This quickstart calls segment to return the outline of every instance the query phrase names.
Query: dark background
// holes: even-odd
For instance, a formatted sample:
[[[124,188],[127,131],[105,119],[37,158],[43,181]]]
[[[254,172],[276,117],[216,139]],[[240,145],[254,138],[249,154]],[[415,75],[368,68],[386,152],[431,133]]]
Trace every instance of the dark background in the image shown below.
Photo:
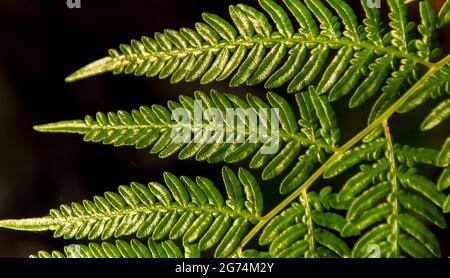
[[[162,171],[169,170],[176,175],[207,176],[216,182],[220,182],[220,167],[192,161],[179,162],[176,158],[160,159],[144,150],[138,151],[131,148],[115,148],[98,144],[83,143],[79,135],[40,134],[32,130],[33,125],[64,120],[83,118],[87,114],[93,114],[98,111],[108,112],[121,109],[129,111],[142,105],[163,104],[181,94],[192,95],[195,90],[207,90],[212,87],[228,92],[240,93],[249,92],[257,94],[265,90],[258,88],[246,88],[230,89],[226,82],[216,83],[210,86],[202,86],[197,82],[172,85],[166,80],[139,78],[121,75],[116,77],[107,74],[70,84],[64,84],[64,78],[78,68],[92,61],[107,55],[107,49],[140,37],[167,28],[193,27],[195,22],[201,20],[201,13],[206,11],[227,17],[227,6],[237,1],[213,0],[200,0],[190,1],[174,0],[156,1],[82,0],[82,9],[68,9],[65,0],[30,1],[24,0],[0,0],[0,219],[32,217],[46,215],[49,209],[64,203],[86,199],[109,190],[115,191],[118,185],[127,184],[131,181],[161,181]],[[396,117],[391,123],[395,139],[401,143],[439,148],[448,132],[448,122],[433,130],[416,136],[420,122],[433,106],[432,102],[408,114]],[[40,250],[61,249],[67,242],[53,238],[51,233],[30,233],[0,230],[0,257],[25,257]],[[342,142],[350,138],[365,125],[369,109],[367,105],[349,112],[345,105],[349,98],[339,102],[337,108],[339,121],[344,132]],[[267,209],[278,200],[276,180],[263,185]],[[442,243],[443,255],[450,256],[448,231],[434,230]],[[441,32],[442,48],[448,53],[449,33],[447,29]],[[435,181],[439,171],[425,168],[425,173]],[[410,19],[417,19],[417,10],[412,3]],[[439,7],[444,1],[432,1]]]

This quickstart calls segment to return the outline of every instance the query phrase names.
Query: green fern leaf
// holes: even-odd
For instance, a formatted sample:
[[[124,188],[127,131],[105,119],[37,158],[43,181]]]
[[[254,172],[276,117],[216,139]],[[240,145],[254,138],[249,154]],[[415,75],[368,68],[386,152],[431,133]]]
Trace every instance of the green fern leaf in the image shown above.
[[[399,200],[405,209],[411,210],[420,215],[424,217],[432,223],[437,226],[444,229],[447,227],[445,219],[438,209],[432,204],[428,201],[422,197],[411,194],[404,191],[400,191],[399,194]]]
[[[362,231],[375,224],[385,219],[389,216],[390,212],[390,204],[384,203],[372,208],[367,210],[362,213],[360,217],[356,220],[351,222],[347,222],[343,228],[342,227],[341,235],[345,237],[355,236],[359,236]]]
[[[418,31],[422,34],[422,40],[416,40],[415,45],[418,50],[418,57],[427,57],[432,60],[442,55],[442,50],[436,47],[437,43],[436,25],[438,20],[435,12],[429,0],[425,1],[420,2],[421,23],[418,27]]]
[[[440,28],[444,27],[444,26],[450,22],[450,2],[447,0],[441,9],[438,16],[438,20],[437,27]]]
[[[286,257],[290,258],[309,257],[346,257],[350,256],[350,250],[347,244],[330,230],[340,232],[346,220],[338,214],[330,212],[326,212],[326,207],[330,208],[327,200],[336,196],[329,190],[323,190],[319,195],[314,192],[302,196],[301,202],[294,202],[291,207],[283,211],[269,222],[263,230],[258,241],[260,245],[269,245],[269,253],[271,257]]]
[[[450,163],[450,137],[447,137],[447,138],[440,151],[438,159],[438,164],[444,167],[449,165]]]
[[[406,235],[402,234],[399,238],[399,244],[403,250],[404,250],[409,254],[414,257],[419,258],[431,258],[433,257],[432,253],[422,247],[424,245],[422,245],[414,239]]]
[[[306,225],[302,223],[298,223],[291,226],[285,230],[280,233],[273,241],[270,247],[269,252],[270,256],[276,256],[289,247],[297,241],[303,239],[303,238],[307,231]]]
[[[450,187],[450,172],[449,167],[448,167],[444,169],[439,177],[437,185],[438,190],[442,191]]]
[[[435,99],[439,98],[445,95],[449,95],[450,93],[449,86],[450,88],[450,68],[448,65],[443,67],[439,70],[435,72],[412,94],[407,98],[403,104],[397,111],[400,113],[405,113],[422,104],[430,98]],[[446,109],[447,101],[443,101],[442,103],[438,105],[422,124],[422,130],[427,130],[432,128],[438,125],[448,117],[448,109]],[[443,114],[437,114],[438,112]]]
[[[260,170],[262,180],[280,179],[279,190],[281,194],[291,194],[264,215],[263,197],[257,179],[246,169],[240,167],[237,175],[228,167],[222,168],[224,191],[207,178],[178,177],[168,172],[164,173],[164,185],[154,181],[146,185],[135,182],[80,203],[64,204],[40,218],[0,220],[0,227],[28,231],[54,231],[54,237],[102,242],[68,246],[63,251],[41,252],[31,257],[48,258],[198,258],[205,251],[219,258],[298,258],[373,257],[373,250],[382,257],[441,257],[441,247],[429,224],[445,229],[447,224],[443,213],[450,213],[450,197],[446,191],[450,185],[450,136],[439,150],[396,143],[388,125],[394,113],[407,113],[432,98],[440,102],[422,122],[421,129],[428,130],[446,122],[450,114],[450,55],[438,61],[444,51],[438,47],[437,33],[449,22],[450,5],[448,0],[437,15],[430,0],[419,2],[420,22],[409,22],[406,4],[414,1],[388,0],[389,12],[387,21],[383,22],[379,9],[371,8],[367,0],[360,0],[364,14],[361,23],[350,4],[342,0],[259,0],[260,10],[244,4],[231,5],[228,10],[231,20],[209,13],[202,13],[203,22],[196,23],[194,28],[167,29],[110,50],[109,56],[89,64],[68,77],[65,81],[70,82],[106,72],[169,79],[171,83],[200,81],[201,85],[228,79],[230,87],[263,85],[267,89],[285,87],[293,98],[287,99],[269,91],[265,99],[249,94],[244,98],[212,90],[210,94],[196,92],[193,97],[180,95],[179,100],[127,112],[101,113],[78,120],[35,126],[37,131],[81,134],[85,141],[117,146],[133,146],[164,158],[177,155],[180,160],[194,159],[209,163],[249,163],[250,168]],[[348,95],[350,109],[371,103],[368,126],[340,146],[341,130],[332,103]],[[322,178],[328,181],[350,170],[355,170],[342,185],[327,186],[316,184]],[[442,172],[436,181],[421,174],[422,164]],[[259,233],[258,246],[247,247]],[[229,111],[245,111],[234,116],[228,120]],[[295,99],[299,112],[289,103]],[[137,238],[149,239],[144,245]],[[119,239],[112,243],[106,241],[112,238]],[[317,185],[317,191],[309,190]]]
[[[340,215],[335,213],[329,212],[314,211],[312,214],[312,219],[317,225],[336,231],[340,233],[346,222],[344,217]]]
[[[434,108],[423,122],[421,126],[422,131],[423,130],[428,130],[433,128],[438,125],[445,120],[450,117],[450,99],[447,99],[439,104],[436,108]]]
[[[426,246],[431,253],[435,256],[440,256],[440,251],[439,244],[432,232],[428,230],[428,228],[415,218],[407,214],[400,214],[398,219],[400,227],[403,229],[420,242]]]
[[[389,191],[389,183],[384,182],[377,185],[366,191],[354,200],[347,214],[347,220],[351,221],[360,215],[362,211],[372,207],[381,200],[386,197]]]
[[[446,213],[450,212],[450,195],[449,195],[446,200],[443,206],[443,210],[445,214]]]
[[[422,176],[418,175],[407,175],[409,174],[399,172],[399,179],[402,184],[406,187],[410,188],[416,191],[420,192],[437,206],[442,207],[445,199],[445,196],[437,190],[436,186],[430,181],[426,178]]]
[[[420,163],[427,164],[439,167],[440,165],[438,158],[439,153],[437,150],[426,148],[416,148],[408,146],[395,145],[394,150],[396,158],[399,162],[408,166],[409,167],[413,167],[415,164]]]
[[[271,0],[260,0],[259,4],[267,14],[245,4],[229,7],[232,23],[221,17],[207,13],[203,14],[204,23],[197,23],[194,30],[186,28],[155,33],[154,38],[144,37],[140,41],[134,40],[128,45],[121,45],[120,51],[110,50],[110,56],[84,67],[67,78],[69,82],[106,72],[153,76],[159,75],[161,79],[170,78],[174,84],[183,80],[189,82],[200,79],[203,84],[230,78],[230,86],[255,85],[265,82],[265,88],[273,89],[287,84],[289,93],[296,93],[306,89],[309,85],[316,84],[318,95],[329,93],[329,100],[334,101],[354,90],[349,107],[359,107],[382,89],[383,93],[374,106],[369,122],[373,122],[423,75],[420,64],[430,68],[442,52],[436,45],[436,27],[446,23],[447,3],[437,17],[429,1],[420,1],[421,23],[417,28],[415,22],[409,22],[404,0],[389,0],[389,29],[384,27],[378,10],[369,8],[366,1],[361,1],[365,14],[364,25],[360,24],[350,6],[343,0],[317,0],[311,1],[283,0],[283,6]],[[338,49],[337,53],[326,66],[332,49]],[[290,17],[294,18],[300,27],[297,31]],[[442,86],[437,86],[437,93],[427,93],[442,95]]]
[[[430,149],[397,145],[393,145],[387,122],[383,123],[385,138],[372,141],[366,145],[379,142],[384,150],[385,158],[380,158],[372,166],[362,165],[361,171],[349,179],[337,196],[339,200],[347,200],[351,203],[346,213],[346,221],[341,230],[341,236],[347,237],[354,236],[360,236],[353,248],[352,257],[370,257],[371,246],[376,245],[382,257],[400,257],[404,254],[414,257],[440,257],[440,249],[438,241],[432,232],[415,217],[419,214],[433,224],[441,228],[447,228],[446,221],[439,209],[444,207],[445,195],[437,190],[437,186],[426,178],[417,174],[413,166],[418,163],[423,163],[440,167],[439,158],[440,152]],[[350,165],[361,162],[364,157],[361,147],[357,147],[340,157]],[[337,173],[342,173],[341,169],[346,169],[342,162],[338,164],[332,164],[329,169]],[[371,226],[371,230],[364,233]]]
[[[390,11],[389,16],[391,20],[390,25],[392,29],[391,33],[392,37],[392,45],[398,48],[402,51],[406,51],[407,52],[411,51],[411,42],[413,38],[412,31],[416,24],[412,22],[408,22],[406,5],[403,0],[388,0]]]
[[[173,241],[169,240],[159,243],[149,239],[147,246],[138,240],[134,239],[129,242],[118,240],[113,244],[106,242],[99,244],[95,243],[91,243],[87,245],[75,244],[64,247],[64,253],[58,251],[54,251],[50,253],[45,251],[41,251],[36,255],[29,256],[32,258],[199,258],[200,253],[194,251],[195,247],[190,246],[186,247],[184,254],[178,246]]]
[[[151,107],[143,107],[130,113],[123,111],[115,113],[97,113],[96,117],[87,116],[84,120],[68,121],[34,127],[40,132],[57,132],[82,134],[86,142],[100,142],[117,146],[134,146],[139,149],[151,147],[150,153],[158,154],[161,159],[178,153],[178,158],[184,160],[194,157],[197,161],[238,163],[252,156],[251,168],[264,168],[262,174],[263,180],[269,180],[286,173],[287,177],[282,181],[280,191],[284,194],[291,192],[308,177],[316,163],[323,161],[324,153],[335,149],[340,133],[335,115],[328,101],[312,92],[309,98],[297,98],[303,121],[299,124],[305,127],[300,130],[293,110],[285,99],[274,93],[267,93],[268,104],[256,96],[248,95],[246,100],[232,95],[225,95],[213,90],[209,96],[201,92],[195,93],[195,99],[188,97],[180,97],[179,103],[170,101],[167,108],[156,104]],[[188,142],[177,140],[173,133],[177,129],[178,119],[172,115],[180,108],[184,108],[189,119],[188,137],[192,139]],[[211,122],[205,119],[200,123],[195,122],[196,113],[203,113],[212,108],[218,109],[221,114],[220,122]],[[242,135],[242,129],[237,123],[239,117],[244,126],[246,140],[240,144],[239,139],[229,143],[225,137],[230,130],[234,136]],[[237,114],[231,121],[227,117],[227,109],[242,109],[245,115]],[[281,147],[276,154],[265,155],[264,150],[274,146],[279,139]],[[254,111],[263,125],[252,127],[250,113],[245,111]],[[198,132],[198,124],[212,128],[215,133],[211,133],[211,138],[204,137],[208,133]],[[265,143],[261,138],[268,135],[280,138]],[[271,115],[268,108],[277,109],[278,113]],[[280,124],[280,131],[272,118],[276,117]],[[199,101],[203,102],[198,111],[194,110]],[[314,110],[307,108],[310,104],[314,104]],[[297,164],[292,167],[299,155],[301,155]],[[321,130],[317,135],[319,127],[316,121],[320,122]],[[290,177],[296,176],[295,183]],[[186,200],[186,191],[183,196]]]
[[[266,226],[261,235],[259,239],[259,245],[266,245],[272,242],[275,238],[279,236],[279,234],[296,221],[296,218],[301,217],[303,213],[303,208],[297,205],[292,207],[285,210],[280,214],[273,218],[273,220]]]
[[[139,238],[149,237],[158,241],[168,238],[172,240],[181,239],[186,246],[199,242],[199,250],[203,251],[211,248],[219,242],[216,252],[217,257],[226,257],[233,252],[247,230],[250,224],[258,220],[262,211],[262,197],[255,179],[251,176],[249,172],[242,169],[239,172],[239,178],[228,168],[223,168],[224,182],[228,187],[233,186],[233,191],[228,191],[228,199],[225,203],[220,193],[209,179],[198,177],[195,182],[186,177],[179,178],[169,173],[165,173],[164,178],[166,186],[156,183],[149,183],[147,187],[138,183],[133,183],[129,186],[119,186],[119,194],[107,191],[103,197],[94,197],[94,202],[84,200],[82,204],[73,203],[69,206],[64,204],[58,209],[51,210],[50,215],[42,218],[37,218],[17,220],[4,220],[0,221],[0,227],[20,230],[39,231],[50,230],[55,231],[54,237],[58,237],[94,240],[99,237],[103,240],[113,237],[117,238],[134,234]],[[136,256],[135,249],[120,240],[120,246],[126,246],[127,253],[131,256]],[[232,206],[243,201],[242,192],[239,199],[239,192],[245,191],[245,208]],[[182,254],[178,249],[173,249],[173,255]],[[121,248],[118,243],[113,249]],[[235,185],[229,185],[231,179]],[[93,255],[86,251],[87,256]],[[120,250],[123,257],[127,257]]]
[[[361,165],[361,171],[349,179],[344,185],[339,194],[339,200],[344,201],[349,200],[369,186],[369,184],[377,179],[383,179],[384,174],[388,167],[389,163],[387,159],[383,159],[378,162],[374,164],[370,167],[366,165]]]
[[[383,241],[389,233],[390,227],[386,224],[382,224],[373,228],[368,232],[361,237],[355,244],[352,251],[352,257],[357,258],[363,258],[369,256],[368,252],[369,248],[368,247],[372,244],[383,242]]]
[[[385,142],[383,139],[378,139],[373,142],[366,144],[364,144],[349,151],[341,155],[327,170],[324,174],[324,178],[331,178],[339,174],[366,159],[370,160],[379,158],[381,151],[384,146]]]

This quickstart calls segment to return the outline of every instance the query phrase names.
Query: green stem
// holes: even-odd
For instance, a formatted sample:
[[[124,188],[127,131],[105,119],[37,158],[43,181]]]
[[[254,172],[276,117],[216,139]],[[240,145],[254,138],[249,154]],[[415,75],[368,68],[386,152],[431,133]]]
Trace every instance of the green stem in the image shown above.
[[[345,152],[350,149],[372,131],[390,118],[403,103],[407,99],[432,75],[450,62],[450,55],[447,55],[446,57],[437,63],[417,82],[398,100],[378,118],[363,130],[342,146],[314,173],[296,190],[279,204],[260,220],[241,242],[238,247],[238,252],[240,252],[253,237],[275,216],[279,214],[287,206],[294,201],[316,181],[329,167],[332,164]]]
[[[253,38],[214,45],[209,45],[205,46],[156,52],[151,52],[144,54],[136,54],[122,55],[118,57],[106,57],[91,63],[75,72],[66,78],[66,82],[72,82],[113,70],[118,65],[124,63],[140,61],[161,59],[168,60],[174,57],[182,58],[191,55],[197,55],[211,51],[218,51],[225,48],[234,49],[239,46],[251,46],[255,44],[282,44],[287,45],[308,44],[315,43],[325,45],[337,45],[349,47],[356,49],[367,49],[373,52],[388,54],[392,55],[400,59],[407,59],[430,68],[434,66],[434,64],[421,58],[414,54],[404,52],[394,48],[381,47],[377,45],[363,42],[356,42],[344,39],[332,40],[320,37],[316,38],[278,38],[271,37],[267,38]]]
[[[167,211],[178,212],[182,211],[195,213],[196,215],[200,215],[203,213],[209,213],[213,215],[220,214],[229,216],[234,219],[237,218],[243,218],[253,222],[259,221],[260,217],[251,214],[245,210],[239,211],[234,211],[227,209],[217,209],[209,207],[183,207],[176,205],[165,207],[160,206],[146,207],[140,207],[130,208],[118,211],[113,211],[100,214],[94,214],[83,216],[55,218],[48,216],[40,218],[35,218],[12,220],[0,220],[0,227],[10,229],[24,231],[40,231],[55,230],[62,225],[80,222],[97,221],[102,221],[125,216],[125,215],[141,213],[148,214],[155,212],[159,212],[166,213]]]
[[[308,258],[315,258],[316,256],[315,248],[314,231],[313,223],[311,213],[309,202],[308,195],[306,191],[302,191],[302,197],[301,201],[302,204],[305,209],[305,213],[306,221],[304,222],[307,226],[307,233],[308,239],[307,239],[309,247],[307,254],[309,254]]]
[[[398,219],[398,212],[399,206],[397,196],[397,172],[395,159],[394,148],[392,143],[392,139],[387,119],[383,123],[383,127],[386,141],[387,145],[386,152],[386,157],[388,158],[390,165],[389,175],[390,175],[391,188],[392,188],[388,201],[392,208],[392,223],[387,223],[391,225],[391,234],[395,236],[391,239],[391,252],[390,257],[396,258],[399,256],[398,239],[399,234]]]
[[[170,124],[144,124],[146,125],[139,124],[107,125],[103,126],[99,125],[88,125],[85,121],[79,120],[75,120],[73,121],[66,121],[36,126],[34,128],[36,131],[50,133],[72,133],[84,135],[89,131],[96,130],[112,131],[119,130],[134,130],[132,131],[141,130],[152,130],[157,129],[162,132],[174,129],[172,128],[183,126],[188,128],[192,131],[199,127],[198,125],[188,124],[190,125],[181,125],[176,123]],[[281,138],[283,142],[295,141],[304,146],[309,146],[314,145],[327,151],[328,152],[333,152],[337,150],[337,148],[322,142],[309,139],[301,135],[301,133],[291,133],[281,130],[272,134],[275,136]],[[225,135],[229,130],[225,125],[219,125],[215,126],[210,124],[202,124],[202,130],[209,129],[213,131],[217,131],[221,130]],[[234,127],[234,134],[244,133],[248,139],[251,134],[247,129],[243,131]]]
[[[45,217],[41,218],[34,218],[14,220],[0,220],[0,227],[3,228],[15,230],[28,231],[45,231],[56,228],[54,219],[50,217]]]

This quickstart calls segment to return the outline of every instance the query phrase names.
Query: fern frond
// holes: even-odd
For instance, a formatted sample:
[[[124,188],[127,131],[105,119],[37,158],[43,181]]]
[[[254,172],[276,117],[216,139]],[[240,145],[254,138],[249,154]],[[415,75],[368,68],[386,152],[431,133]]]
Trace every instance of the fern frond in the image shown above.
[[[342,216],[334,212],[329,212],[330,209],[342,209],[348,205],[337,202],[337,198],[336,194],[331,194],[331,187],[326,187],[318,194],[315,192],[310,192],[302,195],[301,199],[297,202],[292,203],[290,207],[286,209],[272,219],[265,227],[260,235],[259,242],[261,246],[269,245],[269,255],[272,257],[291,258],[316,257],[346,257],[350,256],[350,249],[347,245],[336,233],[340,233],[346,222]]]
[[[97,113],[96,117],[87,116],[84,120],[68,121],[34,127],[42,132],[82,133],[86,142],[101,142],[118,146],[134,146],[139,149],[151,147],[150,153],[158,154],[161,159],[178,153],[178,158],[183,160],[195,157],[197,161],[237,163],[251,157],[250,168],[263,168],[262,176],[265,181],[285,173],[286,177],[281,184],[280,191],[284,194],[291,192],[306,179],[317,164],[323,162],[325,154],[334,150],[338,142],[340,135],[335,114],[326,98],[317,95],[314,90],[296,96],[302,120],[297,123],[295,114],[286,100],[275,93],[267,93],[267,102],[255,96],[249,94],[245,100],[233,95],[225,95],[213,90],[209,95],[196,91],[195,99],[181,95],[179,103],[171,101],[168,104],[169,110],[162,106],[142,107],[129,113],[122,111],[107,114]],[[179,128],[179,119],[173,116],[178,108],[185,108],[189,113],[189,121],[183,124],[183,128],[187,128],[190,140],[178,140],[173,132]],[[229,109],[251,110],[258,116],[260,124],[252,129],[250,114],[239,115],[229,120]],[[196,113],[204,114],[210,108],[220,109],[221,117],[212,121],[205,119],[201,122],[195,122]],[[244,135],[245,140],[228,140],[230,130],[233,136]],[[203,104],[198,111],[193,110],[200,100]],[[266,151],[270,146],[274,149],[273,154]],[[239,117],[244,126],[236,125]],[[277,109],[278,113],[272,113],[268,108]],[[276,124],[274,116],[280,124],[280,130]],[[274,139],[267,140],[263,138],[270,136]],[[212,130],[211,134],[205,131]]]
[[[140,240],[133,239],[129,242],[118,240],[113,244],[108,242],[96,243],[89,243],[88,245],[74,244],[64,247],[64,252],[56,251],[49,252],[45,251],[40,251],[35,255],[29,256],[32,258],[104,258],[200,258],[200,252],[196,245],[190,245],[184,248],[184,252],[171,240],[164,241],[160,243],[149,239],[146,246]]]
[[[0,221],[0,228],[30,231],[54,231],[54,237],[103,242],[67,246],[63,252],[39,252],[36,257],[47,258],[78,257],[142,257],[167,258],[198,257],[206,250],[216,257],[277,258],[369,257],[376,246],[382,257],[440,257],[442,248],[429,226],[448,227],[443,213],[450,212],[450,196],[447,191],[450,186],[450,136],[439,150],[395,143],[388,122],[394,113],[406,113],[431,99],[443,99],[422,122],[421,130],[430,130],[450,117],[450,55],[438,61],[443,52],[438,46],[437,31],[449,22],[450,5],[448,0],[437,16],[430,0],[420,0],[420,23],[409,22],[406,4],[415,1],[387,0],[389,8],[388,21],[383,23],[380,9],[369,8],[367,0],[361,0],[365,18],[360,23],[352,7],[345,0],[259,0],[260,10],[244,4],[229,6],[230,21],[214,14],[204,13],[202,22],[196,24],[194,29],[165,30],[110,50],[108,56],[86,66],[65,79],[70,82],[106,72],[170,79],[171,83],[200,81],[201,85],[228,79],[231,87],[262,85],[268,89],[286,86],[288,93],[294,94],[300,115],[287,100],[270,91],[265,99],[249,94],[244,98],[212,90],[210,94],[196,92],[194,97],[180,96],[179,100],[127,112],[98,113],[80,120],[59,122],[35,127],[37,131],[81,134],[85,141],[144,149],[163,158],[177,154],[180,160],[192,159],[210,163],[239,163],[249,159],[250,169],[260,169],[263,180],[282,179],[279,189],[281,194],[293,193],[263,216],[263,197],[256,178],[243,168],[236,174],[226,166],[221,170],[226,198],[210,179],[199,177],[194,180],[164,172],[164,185],[154,182],[145,185],[134,182],[102,196],[50,210],[49,215],[39,218]],[[341,132],[332,103],[349,96],[349,108],[355,108],[372,101],[367,127],[341,146]],[[331,186],[323,186],[317,191],[309,190],[321,177],[327,181],[358,166],[357,170],[335,194]],[[441,168],[442,172],[436,182],[420,173],[420,164]],[[128,242],[120,239],[108,244],[108,239],[130,237],[149,239],[146,245],[135,238]],[[259,232],[259,247],[245,248]]]
[[[389,18],[392,20],[389,24],[392,29],[391,32],[392,39],[391,42],[394,47],[399,48],[403,52],[409,52],[412,50],[412,46],[411,42],[413,41],[414,35],[413,31],[416,24],[408,21],[407,9],[405,4],[403,0],[388,0],[388,4],[390,9]],[[431,8],[431,4],[430,6],[427,8]]]
[[[170,77],[172,83],[198,80],[204,84],[231,78],[230,86],[256,85],[264,82],[267,89],[288,85],[288,93],[297,93],[316,83],[318,95],[329,93],[329,99],[334,101],[353,91],[349,106],[358,107],[374,96],[381,88],[383,92],[372,112],[371,122],[383,112],[405,92],[424,74],[423,67],[434,68],[434,61],[443,53],[436,45],[436,29],[438,24],[444,24],[447,12],[446,5],[437,17],[429,0],[420,2],[421,24],[416,28],[416,23],[408,21],[406,5],[403,0],[388,0],[390,24],[384,27],[378,10],[369,8],[365,0],[361,1],[366,17],[360,25],[351,7],[344,0],[315,0],[311,1],[283,0],[285,8],[271,0],[259,0],[260,6],[266,13],[244,4],[229,7],[232,23],[213,14],[203,13],[204,23],[197,23],[194,29],[166,30],[162,33],[155,33],[154,38],[144,37],[140,41],[134,40],[128,45],[120,45],[120,51],[110,49],[110,55],[79,70],[66,79],[70,82],[105,72],[145,75],[151,77],[159,75],[161,79]],[[328,64],[328,59],[335,49],[337,53]],[[297,21],[292,22],[290,15]],[[295,23],[300,28],[296,31]]]
[[[346,214],[346,222],[340,234],[345,237],[362,235],[353,247],[352,256],[357,257],[365,257],[370,255],[369,248],[370,244],[377,244],[383,257],[399,257],[407,254],[413,257],[437,257],[441,255],[439,244],[436,238],[429,228],[417,219],[417,214],[431,223],[443,229],[448,227],[440,209],[444,208],[445,196],[434,183],[423,176],[416,174],[417,170],[412,167],[419,163],[429,164],[440,167],[441,163],[439,162],[440,152],[435,150],[423,148],[413,148],[409,146],[393,145],[388,125],[384,122],[385,138],[374,141],[363,146],[379,141],[386,158],[380,158],[370,167],[366,165],[361,166],[361,171],[348,180],[338,195],[338,200],[351,202]],[[362,147],[358,147],[342,155],[341,162],[332,168],[332,173],[341,173],[337,169],[345,169],[368,158]]]
[[[427,57],[432,60],[442,55],[442,50],[437,47],[438,42],[437,39],[437,16],[432,6],[430,0],[426,1],[422,1],[419,3],[422,23],[418,26],[418,30],[422,36],[422,40],[416,40],[415,45],[419,57]]]
[[[437,99],[443,97],[450,96],[450,66],[446,65],[435,72],[412,94],[406,99],[404,103],[396,112],[403,113],[410,111],[430,99]],[[429,130],[441,123],[450,116],[448,98],[438,105],[423,122],[421,126],[422,130]]]
[[[223,168],[223,175],[228,197],[225,201],[219,191],[210,180],[198,176],[195,182],[187,177],[178,178],[170,173],[165,172],[164,177],[166,186],[153,182],[146,186],[139,183],[133,183],[129,186],[119,186],[119,194],[107,191],[104,196],[95,196],[92,201],[86,200],[81,203],[73,203],[69,205],[61,205],[59,209],[50,209],[50,215],[42,218],[15,220],[0,220],[0,227],[19,230],[38,231],[50,230],[54,231],[54,236],[58,237],[94,240],[98,238],[105,240],[112,237],[117,238],[134,234],[139,238],[148,238],[158,241],[168,238],[172,240],[181,239],[185,245],[196,243],[201,251],[207,250],[218,244],[214,254],[218,257],[226,257],[232,253],[244,235],[250,224],[258,221],[263,209],[262,198],[258,183],[249,172],[241,168],[238,177],[228,168]]]

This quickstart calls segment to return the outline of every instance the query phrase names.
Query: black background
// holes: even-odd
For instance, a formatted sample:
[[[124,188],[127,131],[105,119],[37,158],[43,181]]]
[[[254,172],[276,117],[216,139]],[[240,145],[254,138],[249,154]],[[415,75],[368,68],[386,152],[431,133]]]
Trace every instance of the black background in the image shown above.
[[[0,0],[0,219],[33,217],[47,214],[49,208],[56,207],[60,204],[86,199],[109,190],[115,191],[117,186],[132,181],[161,181],[162,171],[169,170],[176,175],[207,176],[216,182],[220,182],[220,166],[195,162],[191,160],[182,162],[174,158],[160,159],[144,150],[138,151],[131,148],[115,148],[98,144],[83,143],[81,137],[70,135],[40,134],[32,130],[33,125],[63,120],[76,119],[101,111],[131,110],[142,105],[163,104],[181,94],[192,95],[195,90],[207,90],[213,87],[226,92],[241,93],[250,92],[257,94],[264,92],[262,88],[247,88],[230,89],[226,82],[216,83],[210,86],[202,86],[197,82],[172,85],[167,80],[149,79],[123,75],[115,77],[107,74],[70,84],[64,84],[64,78],[78,68],[92,61],[107,55],[107,49],[140,37],[167,28],[193,27],[194,23],[201,20],[201,13],[207,11],[227,18],[227,6],[237,1],[213,0],[201,0],[189,1],[173,0],[157,1],[81,0],[82,9],[68,9],[65,0],[32,1],[22,0]],[[439,148],[449,130],[448,122],[433,130],[416,136],[420,122],[433,106],[435,102],[423,106],[411,113],[397,117],[392,122],[394,137],[401,143]],[[61,249],[68,242],[58,239],[53,239],[51,233],[29,233],[0,230],[0,257],[25,257],[39,250]],[[338,118],[343,130],[343,143],[364,127],[369,110],[367,105],[349,112],[345,105],[349,98],[337,103]],[[272,204],[278,201],[276,181],[263,183],[266,206],[269,210]],[[434,229],[441,242],[444,255],[450,256],[448,231]],[[446,29],[441,32],[442,46],[447,54],[449,47],[449,33]],[[434,169],[423,168],[424,172],[435,181],[439,172]],[[412,4],[410,19],[417,19],[417,9]],[[432,1],[438,6],[444,1]]]

